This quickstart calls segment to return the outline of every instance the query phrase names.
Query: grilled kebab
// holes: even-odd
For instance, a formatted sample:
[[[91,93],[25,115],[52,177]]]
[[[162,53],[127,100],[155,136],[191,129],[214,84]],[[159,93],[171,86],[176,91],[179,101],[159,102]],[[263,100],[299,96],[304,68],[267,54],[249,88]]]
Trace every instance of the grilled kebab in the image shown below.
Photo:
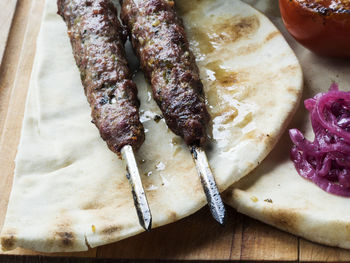
[[[141,66],[145,75],[152,84],[153,96],[161,110],[168,126],[174,133],[184,138],[185,142],[189,145],[203,145],[206,140],[206,129],[209,119],[209,115],[206,108],[203,91],[203,86],[199,76],[199,71],[195,62],[194,56],[190,50],[188,41],[181,20],[177,15],[174,9],[174,1],[160,0],[125,0],[121,1],[122,7],[121,16],[122,20],[127,26],[130,33],[132,44],[140,60]]]
[[[132,187],[134,202],[141,225],[148,231],[151,227],[152,219],[148,203],[143,188],[133,150],[137,150],[145,139],[144,130],[139,118],[139,104],[136,85],[131,79],[131,73],[128,67],[124,46],[126,35],[118,19],[117,12],[111,0],[58,0],[58,12],[67,24],[68,32],[77,66],[79,67],[81,78],[87,98],[92,110],[92,121],[98,128],[102,138],[106,141],[109,148],[125,160],[127,164],[127,177]]]
[[[225,209],[218,190],[204,151],[199,147],[204,145],[206,141],[206,130],[210,118],[206,108],[202,83],[199,76],[199,71],[193,54],[190,49],[181,18],[176,13],[173,0],[119,0],[122,6],[121,19],[127,27],[134,50],[138,57],[145,75],[151,84],[154,98],[161,110],[168,126],[174,133],[182,137],[190,147],[212,214],[219,223],[223,224],[225,217]]]
[[[122,148],[126,145],[131,145],[135,150],[139,148],[143,142],[145,137],[143,127],[139,119],[139,102],[137,98],[137,89],[135,84],[131,79],[131,74],[125,54],[124,44],[126,39],[126,35],[118,19],[117,11],[110,0],[58,0],[58,12],[66,22],[71,43],[76,63],[79,68],[81,78],[87,98],[92,110],[92,116],[93,122],[99,130],[102,138],[106,141],[108,146],[111,150],[119,155]]]

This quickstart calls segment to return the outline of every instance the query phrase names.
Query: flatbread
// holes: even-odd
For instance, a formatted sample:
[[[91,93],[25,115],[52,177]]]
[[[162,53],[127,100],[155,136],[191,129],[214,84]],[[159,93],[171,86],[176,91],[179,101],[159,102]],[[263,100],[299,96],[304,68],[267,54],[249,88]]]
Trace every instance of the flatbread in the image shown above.
[[[20,247],[46,252],[80,251],[119,240],[143,231],[138,222],[123,164],[106,146],[91,122],[90,112],[73,58],[64,22],[56,13],[55,1],[49,0],[46,5],[42,27],[38,38],[36,58],[29,89],[21,139],[16,160],[15,176],[4,226],[1,235],[2,249],[8,250]],[[188,30],[190,41],[197,58],[208,99],[209,109],[212,116],[212,128],[208,132],[211,137],[207,152],[219,189],[222,191],[253,169],[267,154],[273,146],[292,115],[298,103],[302,86],[302,73],[296,57],[279,32],[265,16],[238,0],[192,1],[180,0],[177,4]],[[151,98],[150,88],[140,71],[135,76],[141,102],[141,118],[146,129],[146,140],[137,155],[140,170],[153,217],[153,227],[157,227],[177,220],[193,213],[206,204],[204,195],[190,153],[180,138],[174,135],[166,126],[163,119],[157,123],[153,120],[159,109]],[[131,65],[137,64],[134,58],[130,58]]]
[[[290,150],[292,145],[287,131],[274,149],[259,167],[231,188],[225,192],[225,201],[240,212],[289,232],[319,243],[350,249],[350,217],[349,198],[339,197],[325,192],[317,186],[298,175],[289,157]],[[275,23],[283,32],[299,58],[303,67],[305,79],[305,85],[303,100],[311,97],[320,92],[326,92],[333,81],[339,83],[341,90],[349,91],[350,83],[350,71],[349,62],[338,60],[318,57],[304,48],[291,38],[285,30],[277,10],[271,7],[273,1],[249,1],[264,12],[268,13]],[[306,133],[306,137],[312,141],[313,135],[308,113],[302,104],[289,127],[297,128]]]

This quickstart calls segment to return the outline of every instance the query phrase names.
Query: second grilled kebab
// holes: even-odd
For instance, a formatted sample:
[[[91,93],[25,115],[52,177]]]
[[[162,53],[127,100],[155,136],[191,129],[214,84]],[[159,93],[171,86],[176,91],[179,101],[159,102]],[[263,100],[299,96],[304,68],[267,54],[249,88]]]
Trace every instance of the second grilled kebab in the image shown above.
[[[195,62],[195,58],[189,48],[189,44],[187,40],[182,22],[173,9],[174,1],[158,0],[123,0],[122,5],[121,18],[127,26],[130,33],[133,46],[140,60],[141,66],[146,76],[152,85],[153,92],[153,96],[161,110],[168,126],[174,133],[184,138],[185,142],[189,145],[203,145],[206,140],[206,128],[209,121],[209,115],[206,108],[203,91],[203,86],[199,76],[199,72]]]
[[[134,50],[138,56],[145,75],[152,85],[153,96],[161,110],[168,126],[174,133],[184,138],[185,142],[189,145],[203,186],[214,218],[222,225],[225,217],[225,209],[209,166],[205,153],[200,147],[206,143],[206,130],[210,118],[205,103],[202,83],[199,76],[199,71],[193,54],[190,49],[181,18],[177,14],[174,7],[175,3],[171,0],[120,0],[122,6],[121,17],[128,29]]]

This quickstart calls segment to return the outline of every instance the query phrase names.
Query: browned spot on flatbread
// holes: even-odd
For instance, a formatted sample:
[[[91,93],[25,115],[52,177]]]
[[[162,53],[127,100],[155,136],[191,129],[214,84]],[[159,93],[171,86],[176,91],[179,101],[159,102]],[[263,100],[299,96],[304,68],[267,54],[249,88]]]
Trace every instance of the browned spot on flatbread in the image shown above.
[[[14,231],[8,231],[7,233],[3,234],[3,237],[1,239],[1,245],[3,250],[11,250],[15,248],[16,246],[17,240],[16,236],[16,232]]]
[[[216,50],[216,46],[225,46],[226,44],[235,42],[242,39],[248,38],[257,31],[260,25],[260,21],[256,15],[253,15],[248,17],[234,16],[236,17],[229,16],[225,16],[219,17],[215,16],[207,19],[206,21],[202,23],[200,27],[196,27],[189,29],[189,35],[191,39],[198,43],[198,47],[202,54],[207,54],[211,53]]]
[[[300,225],[299,220],[300,222],[300,215],[292,209],[270,208],[265,208],[263,212],[266,216],[267,220],[271,222],[274,225],[289,232],[296,233],[298,232],[298,225]]]
[[[74,247],[76,239],[75,235],[72,229],[72,223],[67,217],[63,211],[62,213],[57,220],[54,225],[53,230],[52,239],[49,243],[54,246],[58,246],[63,248],[65,249]]]
[[[248,55],[257,51],[266,45],[267,41],[268,42],[277,36],[280,35],[279,31],[274,31],[267,35],[263,42],[259,43],[254,43],[248,44],[243,47],[239,48],[237,51],[227,50],[226,52],[232,56],[241,56]]]
[[[256,166],[256,164],[251,162],[247,162],[249,163],[246,163],[246,169],[249,171],[253,170]]]
[[[247,17],[241,17],[231,18],[233,17],[222,18],[215,23],[212,28],[213,32],[218,34],[213,36],[210,39],[222,42],[232,42],[236,41],[240,39],[247,38],[258,29],[260,24],[259,19],[254,15]]]
[[[255,130],[254,130],[252,131],[251,131],[247,133],[245,133],[242,139],[242,140],[257,139],[258,139],[259,135],[257,134]]]
[[[116,232],[121,230],[121,227],[119,226],[111,226],[107,227],[101,230],[101,233],[104,235],[110,235]]]
[[[91,210],[100,209],[104,207],[105,205],[102,204],[98,202],[94,201],[90,202],[87,202],[81,205],[81,209],[86,210]]]
[[[283,73],[286,74],[295,75],[298,70],[299,72],[299,66],[297,65],[289,65],[285,67],[284,67],[280,70],[282,74]]]
[[[235,55],[241,56],[248,55],[256,51],[262,47],[263,45],[259,43],[260,44],[250,44],[240,48],[235,53],[231,52],[232,57],[233,56],[237,56]]]
[[[61,244],[65,247],[72,247],[74,242],[74,236],[72,232],[58,232],[56,233],[60,240],[61,240]]]
[[[276,31],[269,33],[265,39],[264,43],[265,41],[265,43],[271,40],[277,36],[281,35],[280,34],[280,33],[279,31]]]
[[[172,211],[169,211],[168,213],[168,217],[170,221],[171,222],[175,222],[177,219],[178,218],[176,212]]]
[[[294,87],[288,87],[287,90],[288,93],[292,94],[296,94],[300,92],[299,90],[298,90]]]
[[[222,18],[216,21],[216,22],[212,27],[212,33],[210,37],[211,42],[215,45],[219,44],[221,45],[234,42],[242,39],[249,38],[252,34],[256,32],[260,24],[258,17],[254,15],[247,17],[237,17],[231,18],[233,17]]]

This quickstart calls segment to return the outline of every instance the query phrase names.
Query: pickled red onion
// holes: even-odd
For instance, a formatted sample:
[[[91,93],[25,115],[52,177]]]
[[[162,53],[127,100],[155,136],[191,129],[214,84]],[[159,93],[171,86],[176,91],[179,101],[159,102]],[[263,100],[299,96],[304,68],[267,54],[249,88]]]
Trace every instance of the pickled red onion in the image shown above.
[[[314,98],[308,99],[304,102],[306,108],[310,113],[311,122],[315,137],[313,142],[308,141],[298,129],[292,129],[288,132],[294,145],[291,151],[291,158],[299,174],[303,177],[312,181],[322,189],[333,194],[343,196],[350,197],[350,92],[339,91],[337,84],[333,83],[330,88],[329,92],[317,94]]]

